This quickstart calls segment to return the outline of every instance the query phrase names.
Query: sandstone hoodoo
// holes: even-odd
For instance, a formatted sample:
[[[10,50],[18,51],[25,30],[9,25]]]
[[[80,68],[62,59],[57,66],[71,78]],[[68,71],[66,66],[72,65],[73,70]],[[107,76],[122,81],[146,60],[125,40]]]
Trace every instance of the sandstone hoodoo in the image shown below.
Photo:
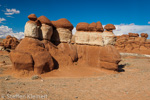
[[[113,32],[114,29],[116,29],[114,25],[112,24],[108,24],[104,27],[105,31],[102,33],[104,44],[105,45],[114,45],[116,40],[116,38]]]
[[[104,39],[105,40],[107,36],[110,36],[109,34],[102,35],[104,30],[101,23],[100,22],[94,23],[94,22],[90,24],[86,23],[80,23],[76,26],[76,30],[77,30],[75,34],[75,42],[77,45],[78,59],[78,63],[82,65],[82,64],[88,66],[100,68],[103,68],[111,70],[117,70],[118,68],[118,64],[121,60],[121,58],[119,52],[112,46],[111,45],[112,40],[108,38],[108,40],[107,41],[111,44],[105,43]],[[115,37],[111,30],[110,32],[111,36],[112,36],[112,33],[114,37],[113,38]],[[114,25],[111,29],[109,27],[109,31],[110,30],[114,29]],[[114,39],[113,43],[115,41]],[[106,46],[109,45],[111,46]]]
[[[57,45],[58,49],[64,54],[66,55],[66,59],[68,56],[68,60],[69,58],[70,60],[70,57],[73,62],[76,61],[77,61],[78,57],[77,56],[77,52],[76,47],[75,45],[70,43],[71,42],[72,34],[73,25],[68,20],[64,18],[63,18],[61,19],[60,19],[56,21],[52,21],[52,22],[54,29],[54,30],[51,41],[56,45]],[[68,61],[64,61],[64,62],[68,62],[66,64],[68,63],[69,60]]]
[[[53,27],[51,21],[47,17],[44,16],[41,16],[38,18],[39,22],[41,22],[42,25],[41,25],[41,31],[39,32],[39,37],[40,39],[50,40],[53,33]],[[41,33],[40,33],[41,32]]]
[[[0,46],[4,46],[2,47],[10,49],[15,49],[18,44],[19,44],[19,40],[16,38],[9,35],[5,37],[7,38],[3,40],[0,44]]]
[[[61,19],[60,19],[56,21],[52,21],[53,27],[54,25],[54,30],[51,41],[54,43],[56,43],[56,44],[61,42],[66,43],[71,41],[72,36],[72,32],[73,26],[70,22],[71,21],[66,20],[68,19],[63,18]]]
[[[117,40],[116,41],[115,46],[120,52],[124,52],[137,53],[146,54],[150,54],[149,50],[150,46],[150,44],[149,46],[150,42],[148,42],[146,38],[148,37],[148,34],[146,33],[141,33],[141,37],[140,38],[138,33],[128,33],[128,35],[125,35],[117,36]]]
[[[80,44],[95,45],[103,46],[103,42],[102,35],[103,29],[102,25],[99,21],[96,23],[94,22],[90,24],[83,22],[77,24],[76,29],[77,30],[75,34],[75,43]]]

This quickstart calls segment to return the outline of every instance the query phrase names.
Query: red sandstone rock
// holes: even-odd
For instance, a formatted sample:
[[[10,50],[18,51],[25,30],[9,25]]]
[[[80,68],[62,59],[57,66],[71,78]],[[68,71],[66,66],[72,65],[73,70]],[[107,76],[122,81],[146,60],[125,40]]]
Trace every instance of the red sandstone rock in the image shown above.
[[[56,21],[51,21],[54,27],[57,28],[65,28],[70,30],[70,32],[73,28],[73,26],[70,22],[70,21],[65,18],[62,18]]]
[[[90,24],[89,23],[88,30],[89,31],[96,31],[96,26],[98,25],[94,22]]]
[[[104,30],[102,25],[100,21],[99,21],[95,24],[97,24],[96,29],[96,31],[101,32],[105,31]]]
[[[116,49],[115,47],[111,46],[99,47],[101,46],[95,46],[81,45],[77,45],[78,55],[78,63],[93,67],[103,68],[111,70],[117,70],[118,68],[118,63],[120,62],[121,58],[120,54],[119,53]]]
[[[52,24],[50,20],[46,17],[45,16],[41,16],[37,19],[43,24],[46,24],[52,26]]]
[[[30,20],[35,21],[37,20],[37,18],[35,14],[30,14],[28,17]]]
[[[112,24],[109,24],[105,25],[104,29],[108,30],[112,30],[116,29],[114,25]]]
[[[80,22],[82,23],[78,23],[76,27],[76,30],[79,31],[88,31],[88,28],[89,24],[84,22]]]
[[[15,50],[18,51],[26,53],[28,53],[32,56],[34,63],[34,72],[38,74],[40,74],[44,71],[51,71],[54,67],[54,63],[52,58],[50,54],[47,50],[47,49],[44,48],[44,44],[40,41],[38,39],[28,38],[26,36],[26,39],[25,37],[17,47]]]
[[[10,53],[10,58],[13,64],[13,69],[16,70],[24,70],[33,71],[34,62],[32,57],[29,53],[25,53],[20,51],[13,51],[11,52]]]
[[[65,43],[58,44],[61,46],[58,46],[58,47],[53,44],[50,42],[46,40],[41,41],[44,43],[45,47],[49,52],[52,56],[54,61],[55,67],[56,68],[58,68],[60,64],[60,66],[66,66],[71,65],[74,63],[72,62],[76,60],[74,50],[70,50],[74,48],[71,47],[65,46],[69,44]]]

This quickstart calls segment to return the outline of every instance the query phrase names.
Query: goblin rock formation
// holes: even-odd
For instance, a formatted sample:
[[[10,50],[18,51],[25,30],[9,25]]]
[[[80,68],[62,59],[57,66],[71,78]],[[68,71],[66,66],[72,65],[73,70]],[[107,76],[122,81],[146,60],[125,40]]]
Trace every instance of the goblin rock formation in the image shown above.
[[[65,66],[73,66],[73,62],[78,62],[79,65],[82,64],[93,67],[103,68],[111,70],[117,70],[118,68],[118,64],[120,61],[120,55],[116,49],[112,46],[107,44],[111,44],[110,41],[107,43],[103,42],[105,41],[107,36],[106,34],[113,34],[112,30],[116,28],[112,25],[106,25],[106,27],[105,35],[103,35],[104,30],[101,23],[100,22],[88,24],[89,23],[79,23],[77,26],[77,31],[74,38],[75,39],[74,43],[71,43],[72,33],[73,26],[67,19],[63,18],[56,21],[51,21],[46,17],[41,15],[38,19],[35,14],[32,14],[28,16],[29,20],[25,25],[25,33],[24,31],[25,38],[21,40],[20,44],[17,46],[15,50],[10,53],[10,58],[13,64],[13,69],[16,70],[24,70],[33,71],[37,74],[41,74],[45,72],[48,72],[54,69]]]
[[[102,24],[98,21],[99,22],[95,23],[94,22],[90,24],[82,22],[82,23],[77,24],[76,30],[77,30],[75,34],[75,42],[78,44],[96,45],[102,46],[107,45],[111,45],[115,43],[115,39],[116,39],[114,34],[113,34],[112,30],[116,28],[115,27],[113,24],[107,24],[104,28],[104,29],[103,29]],[[105,29],[106,29],[105,31],[103,30]]]
[[[150,46],[150,42],[147,41],[148,34],[146,33],[141,33],[141,37],[139,37],[139,34],[135,33],[128,33],[128,35],[117,36],[117,40],[116,41],[115,46],[119,51],[124,52],[140,53],[145,54],[150,54],[149,50]]]
[[[72,33],[73,26],[67,19],[63,18],[61,19],[60,19],[56,21],[52,21],[52,23],[54,27],[54,33],[52,37],[52,41],[56,43],[62,42],[67,43],[65,42],[70,42],[71,41]]]
[[[111,70],[117,70],[118,66],[118,62],[119,63],[121,59],[120,60],[120,55],[118,51],[112,46],[110,45],[114,43],[115,41],[115,37],[112,31],[114,28],[115,30],[115,26],[111,24],[106,25],[106,31],[104,31],[104,30],[101,23],[99,22],[95,23],[90,23],[92,24],[84,23],[79,23],[76,28],[77,30],[77,32],[75,34],[75,43],[77,44],[78,58],[78,62],[85,65],[94,67],[103,68]]]
[[[0,44],[0,46],[4,46],[2,47],[10,49],[15,49],[18,44],[19,44],[19,40],[16,38],[9,35],[6,37],[7,38],[3,40]]]

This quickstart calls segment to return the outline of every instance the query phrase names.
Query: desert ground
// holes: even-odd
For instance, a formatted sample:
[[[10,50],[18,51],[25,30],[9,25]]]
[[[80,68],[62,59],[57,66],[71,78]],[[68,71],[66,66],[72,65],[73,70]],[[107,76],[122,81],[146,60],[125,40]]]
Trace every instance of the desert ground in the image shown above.
[[[67,70],[63,70],[63,68],[61,68],[57,70],[53,70],[52,72],[43,74],[37,77],[37,76],[30,74],[26,72],[21,72],[19,75],[17,72],[17,75],[11,71],[11,66],[12,66],[11,62],[9,58],[9,53],[5,51],[0,51],[0,100],[43,100],[98,100],[149,100],[150,96],[150,58],[148,57],[126,56],[122,56],[122,60],[119,64],[119,72],[105,70],[103,69],[93,68],[85,66],[76,66],[76,64],[67,68],[64,68]]]

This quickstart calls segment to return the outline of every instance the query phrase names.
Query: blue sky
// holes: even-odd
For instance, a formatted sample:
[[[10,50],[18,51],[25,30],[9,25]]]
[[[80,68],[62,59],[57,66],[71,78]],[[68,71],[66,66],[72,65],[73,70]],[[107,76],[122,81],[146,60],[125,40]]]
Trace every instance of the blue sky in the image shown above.
[[[61,18],[67,18],[76,28],[77,23],[82,22],[86,22],[90,23],[99,21],[104,25],[111,23],[117,25],[123,24],[128,25],[132,23],[135,25],[145,26],[150,26],[150,0],[0,0],[0,17],[2,21],[2,17],[6,20],[1,22],[0,25],[7,26],[8,28],[12,28],[13,32],[23,32],[24,30],[24,26],[25,24],[28,20],[27,16],[32,13],[36,14],[38,18],[40,15],[44,15],[50,19],[51,20],[57,20]],[[11,10],[15,8],[16,12],[14,10],[13,14],[8,16],[8,14],[5,14],[10,12],[6,11],[7,9]]]

